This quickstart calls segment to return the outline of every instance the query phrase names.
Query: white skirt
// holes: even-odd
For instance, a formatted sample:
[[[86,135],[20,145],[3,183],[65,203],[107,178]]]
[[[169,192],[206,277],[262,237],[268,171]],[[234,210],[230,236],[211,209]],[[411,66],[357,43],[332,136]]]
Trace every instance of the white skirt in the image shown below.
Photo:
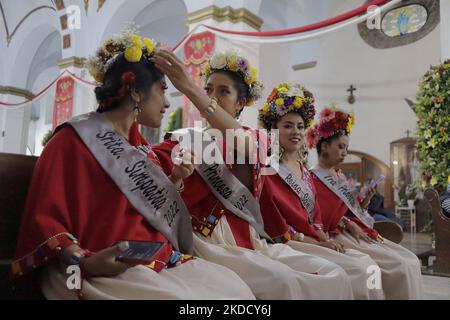
[[[382,284],[383,290],[387,299],[423,299],[423,286],[421,272],[421,264],[417,256],[405,248],[386,239],[383,244],[371,244],[362,240],[358,243],[354,237],[345,232],[338,235],[335,239],[343,243],[345,247],[355,249],[369,255],[381,269]]]
[[[288,241],[287,244],[296,251],[302,252],[323,258],[336,264],[343,268],[350,279],[355,299],[362,300],[375,300],[384,299],[384,294],[382,288],[378,288],[368,285],[369,276],[371,275],[371,267],[377,266],[374,260],[368,255],[353,249],[347,249],[345,253],[340,253],[334,250],[314,244],[295,241]]]
[[[224,267],[201,259],[196,258],[173,268],[165,269],[158,273],[145,266],[139,265],[131,268],[116,277],[95,277],[82,281],[82,293],[84,299],[97,300],[125,299],[132,300],[157,299],[181,299],[204,300],[227,299],[254,300],[255,298],[250,289],[234,272]],[[58,299],[78,299],[76,290],[69,290],[66,284],[67,276],[56,265],[50,265],[45,268],[41,285],[42,292],[46,298],[51,300]]]
[[[353,295],[350,281],[344,270],[337,265],[324,259],[294,250],[283,244],[268,244],[265,240],[261,239],[254,228],[250,227],[251,237],[255,250],[251,250],[237,246],[230,227],[224,215],[209,238],[194,233],[194,250],[195,254],[209,261],[220,264],[236,272],[248,285],[258,299],[352,299]]]

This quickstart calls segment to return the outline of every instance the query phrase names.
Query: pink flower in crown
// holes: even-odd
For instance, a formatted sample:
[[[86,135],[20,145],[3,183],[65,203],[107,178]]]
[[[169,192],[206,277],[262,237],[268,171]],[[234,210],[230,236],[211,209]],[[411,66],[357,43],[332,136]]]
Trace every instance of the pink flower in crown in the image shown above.
[[[327,107],[320,112],[320,119],[324,121],[328,121],[333,119],[335,115],[335,112],[329,108]]]
[[[308,146],[309,149],[313,148],[319,141],[320,137],[319,131],[318,131],[316,126],[314,126],[306,131],[306,139]]]

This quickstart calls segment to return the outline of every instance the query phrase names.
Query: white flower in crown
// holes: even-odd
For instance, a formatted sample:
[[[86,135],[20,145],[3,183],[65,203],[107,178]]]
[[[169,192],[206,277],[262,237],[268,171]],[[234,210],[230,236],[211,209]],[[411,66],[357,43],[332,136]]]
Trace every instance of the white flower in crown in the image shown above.
[[[221,52],[217,52],[211,57],[210,62],[211,69],[224,69],[227,64],[227,58],[225,54]]]
[[[304,91],[301,85],[294,85],[290,87],[288,91],[284,93],[285,96],[290,97],[298,96],[302,98],[306,98],[304,96]]]
[[[250,91],[250,95],[255,99],[253,100],[257,100],[262,97],[263,85],[258,81],[251,86]]]
[[[225,53],[225,55],[229,61],[234,60],[236,61],[239,57],[238,51],[236,49],[232,48],[230,49],[228,49]]]

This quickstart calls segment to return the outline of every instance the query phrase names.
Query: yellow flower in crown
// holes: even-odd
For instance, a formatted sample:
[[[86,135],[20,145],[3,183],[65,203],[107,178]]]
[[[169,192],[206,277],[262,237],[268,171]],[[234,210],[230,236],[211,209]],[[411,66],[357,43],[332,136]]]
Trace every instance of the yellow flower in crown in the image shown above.
[[[266,102],[265,102],[262,107],[262,111],[264,112],[268,112],[270,109],[270,107],[268,103]]]
[[[146,37],[144,37],[143,40],[144,43],[147,51],[148,55],[151,55],[153,53],[154,49],[155,45],[154,47],[154,42],[150,39]]]
[[[281,87],[277,88],[277,89],[279,93],[284,93],[288,91],[289,90],[285,87]]]
[[[303,98],[297,96],[297,98],[296,96],[293,104],[294,107],[301,107],[303,105],[304,99],[301,99]]]
[[[227,61],[227,65],[230,70],[235,72],[239,70],[239,68],[237,62],[237,57],[235,56],[230,56],[232,57],[228,57]]]
[[[278,106],[283,106],[284,104],[284,99],[282,98],[278,98],[275,100],[275,104]]]
[[[140,61],[143,54],[141,47],[137,46],[133,46],[128,48],[127,48],[124,53],[124,55],[127,61],[132,62],[138,62]]]
[[[257,80],[257,70],[256,68],[252,66],[250,69],[251,70],[251,74],[245,78],[245,80],[246,84],[250,85],[251,84]]]
[[[138,35],[134,34],[132,34],[129,39],[130,42],[132,46],[136,46],[140,48],[142,48],[143,44],[142,40],[141,39]]]
[[[211,68],[209,63],[203,63],[201,66],[201,72],[202,76],[206,76],[207,78],[211,72]]]
[[[346,130],[349,134],[352,133],[353,125],[354,121],[352,116],[349,116],[348,118],[348,122],[346,128]]]

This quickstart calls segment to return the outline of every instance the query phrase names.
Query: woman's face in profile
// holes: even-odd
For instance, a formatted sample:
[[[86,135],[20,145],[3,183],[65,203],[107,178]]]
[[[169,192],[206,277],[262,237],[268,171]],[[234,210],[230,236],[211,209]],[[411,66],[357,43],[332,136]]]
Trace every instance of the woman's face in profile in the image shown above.
[[[144,98],[140,105],[142,112],[138,115],[137,119],[140,124],[150,127],[155,128],[160,128],[165,112],[170,105],[170,104],[165,95],[165,91],[167,90],[167,85],[164,77],[162,79],[155,82],[144,96]]]

